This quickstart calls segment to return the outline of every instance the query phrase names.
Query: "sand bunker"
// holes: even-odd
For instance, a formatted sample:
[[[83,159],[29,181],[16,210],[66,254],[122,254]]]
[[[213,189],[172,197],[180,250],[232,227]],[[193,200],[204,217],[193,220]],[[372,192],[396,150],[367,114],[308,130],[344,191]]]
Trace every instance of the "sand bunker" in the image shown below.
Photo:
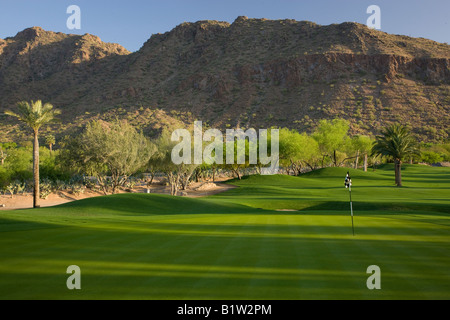
[[[191,197],[203,197],[219,193],[237,187],[228,184],[207,182],[192,183],[187,190],[180,190],[177,195]],[[77,195],[72,194],[71,192],[61,191],[51,194],[45,199],[40,199],[40,207],[46,207],[53,206],[69,202],[92,197],[103,196],[103,192],[94,192],[87,189],[85,192]],[[15,195],[12,197],[9,195],[0,195],[0,210],[6,210],[32,208],[33,206],[33,199],[32,194],[25,194],[23,195]],[[153,184],[150,188],[150,193],[165,194],[170,194],[170,187]],[[147,186],[140,186],[134,188],[130,191],[121,190],[116,193],[147,193]]]
[[[215,183],[207,182],[206,182],[195,188],[196,191],[204,191],[217,189],[218,187]]]

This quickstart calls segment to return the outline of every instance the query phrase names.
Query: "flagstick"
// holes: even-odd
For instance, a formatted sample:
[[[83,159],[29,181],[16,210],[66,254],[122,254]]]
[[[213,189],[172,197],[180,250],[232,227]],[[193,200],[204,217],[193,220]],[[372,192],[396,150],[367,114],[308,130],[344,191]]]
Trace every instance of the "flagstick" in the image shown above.
[[[351,213],[352,225],[352,231],[354,237],[354,231],[353,216],[352,202],[351,197],[351,185],[349,186],[350,202]]]

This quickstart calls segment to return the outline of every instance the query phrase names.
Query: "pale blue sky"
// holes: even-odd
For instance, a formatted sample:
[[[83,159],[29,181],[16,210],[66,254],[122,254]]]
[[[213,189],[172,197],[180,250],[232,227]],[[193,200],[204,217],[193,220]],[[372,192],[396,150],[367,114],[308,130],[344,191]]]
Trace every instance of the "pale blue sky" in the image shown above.
[[[450,27],[449,20],[450,0],[335,0],[220,0],[161,0],[157,1],[129,0],[0,0],[0,38],[10,37],[28,27],[39,26],[47,30],[79,34],[89,33],[99,36],[103,41],[119,43],[131,51],[137,51],[153,33],[163,33],[170,30],[182,22],[194,22],[200,20],[216,20],[233,22],[237,16],[243,15],[255,18],[308,20],[324,25],[349,21],[365,23],[370,15],[365,12],[368,6],[374,4],[381,8],[381,30],[389,33],[428,38],[436,41],[450,43]],[[66,12],[67,7],[74,4],[81,8],[81,30],[69,30],[65,24],[69,16]]]

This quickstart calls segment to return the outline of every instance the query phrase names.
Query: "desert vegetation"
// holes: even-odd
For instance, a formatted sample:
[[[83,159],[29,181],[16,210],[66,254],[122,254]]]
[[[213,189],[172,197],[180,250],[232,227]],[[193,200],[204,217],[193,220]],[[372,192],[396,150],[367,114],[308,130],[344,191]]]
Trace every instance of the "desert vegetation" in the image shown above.
[[[245,163],[222,164],[212,163],[174,165],[171,160],[171,152],[176,143],[171,140],[171,130],[165,127],[158,136],[148,136],[127,121],[116,118],[110,121],[95,120],[87,123],[78,136],[66,136],[56,141],[57,132],[41,136],[41,147],[35,129],[31,130],[34,138],[32,143],[26,141],[0,144],[0,190],[5,195],[23,194],[32,191],[38,184],[39,198],[46,198],[50,194],[64,189],[77,196],[87,190],[99,191],[105,195],[127,190],[139,183],[151,188],[155,175],[163,177],[170,190],[170,194],[175,195],[187,189],[192,181],[210,180],[214,181],[218,173],[224,176],[241,179],[245,175],[261,173],[261,161],[251,164],[249,160],[249,148],[248,141],[245,147]],[[333,120],[321,120],[311,133],[301,132],[295,129],[279,128],[279,145],[280,173],[298,176],[307,172],[327,167],[349,167],[375,170],[381,163],[395,162],[395,184],[401,187],[401,175],[400,170],[402,162],[432,164],[450,161],[450,144],[418,143],[405,126],[391,126],[383,129],[377,137],[349,133],[350,123],[346,120],[337,118]],[[23,103],[18,105],[25,115],[32,118],[32,105]],[[222,156],[226,156],[226,144]],[[38,160],[40,170],[35,169]],[[48,113],[53,109],[47,105]],[[8,114],[19,116],[13,111]]]
[[[448,299],[446,275],[448,263],[448,194],[450,168],[429,165],[450,160],[450,144],[419,143],[406,126],[396,125],[384,128],[377,136],[350,135],[349,122],[344,119],[323,120],[309,133],[287,128],[279,128],[279,175],[261,175],[262,159],[251,165],[249,158],[252,146],[249,140],[243,144],[245,163],[224,164],[210,163],[175,165],[170,156],[175,145],[170,130],[164,127],[158,135],[148,136],[127,121],[115,118],[110,121],[94,120],[82,127],[79,135],[58,138],[58,132],[42,135],[39,152],[39,197],[44,199],[52,194],[64,191],[75,200],[56,206],[26,210],[1,210],[0,233],[9,235],[2,239],[0,271],[4,277],[0,285],[0,298],[95,299],[212,299],[298,299],[307,298],[328,299],[338,297],[345,299],[367,298],[374,299]],[[33,165],[35,142],[17,142],[0,143],[0,183],[3,194],[0,198],[21,196],[35,191]],[[223,184],[232,187],[226,192],[199,198],[181,197],[194,181],[205,180],[214,181],[218,175],[226,178]],[[82,296],[65,288],[64,270],[74,262],[84,270]],[[365,287],[367,265],[380,264],[383,271],[383,290],[369,291]],[[350,172],[354,185],[355,234],[350,229],[348,193],[343,184],[346,172]],[[152,189],[156,175],[165,184],[169,194],[135,192],[134,186],[141,183],[147,190]],[[98,196],[78,200],[84,193],[96,191]],[[268,147],[273,137],[269,134],[267,142]],[[224,143],[223,157],[229,145]]]

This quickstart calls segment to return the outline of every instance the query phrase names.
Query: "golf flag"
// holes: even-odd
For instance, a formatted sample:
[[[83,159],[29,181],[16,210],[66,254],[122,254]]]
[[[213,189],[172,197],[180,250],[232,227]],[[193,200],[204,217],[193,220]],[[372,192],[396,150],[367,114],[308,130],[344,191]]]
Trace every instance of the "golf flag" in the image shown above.
[[[347,172],[345,179],[344,186],[349,189],[350,201],[351,216],[352,222],[352,232],[354,236],[354,232],[353,215],[352,203],[351,194],[351,188],[352,182],[351,178],[349,174],[349,172]]]
[[[346,188],[350,188],[351,186],[351,179],[349,175],[349,172],[347,172],[347,175],[346,175],[344,184]]]

